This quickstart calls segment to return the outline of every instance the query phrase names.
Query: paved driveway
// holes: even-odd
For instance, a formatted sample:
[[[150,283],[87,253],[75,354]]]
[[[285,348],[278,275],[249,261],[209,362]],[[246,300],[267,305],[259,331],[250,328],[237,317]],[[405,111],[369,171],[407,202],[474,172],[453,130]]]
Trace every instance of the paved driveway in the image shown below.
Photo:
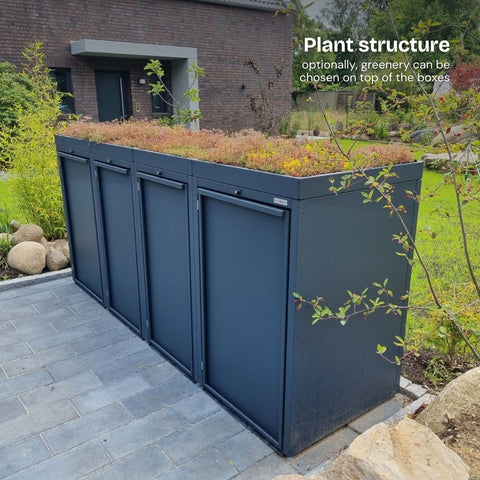
[[[13,288],[0,291],[0,478],[12,480],[58,480],[63,479],[114,480],[184,480],[271,479],[280,474],[307,473],[317,468],[351,442],[362,430],[398,411],[402,405],[395,399],[339,431],[298,456],[287,459],[278,455],[251,431],[122,324],[67,277],[24,286],[21,281]]]

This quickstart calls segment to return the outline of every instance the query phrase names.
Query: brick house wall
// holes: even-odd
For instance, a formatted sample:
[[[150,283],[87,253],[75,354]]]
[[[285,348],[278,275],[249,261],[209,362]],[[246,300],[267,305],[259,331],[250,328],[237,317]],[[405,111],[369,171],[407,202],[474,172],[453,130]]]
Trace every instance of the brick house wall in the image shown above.
[[[0,6],[0,60],[18,64],[22,59],[21,52],[27,44],[36,41],[42,41],[49,68],[70,68],[76,112],[98,120],[98,112],[95,81],[95,70],[128,71],[130,94],[128,109],[130,113],[141,118],[152,118],[152,110],[148,84],[139,86],[138,79],[147,77],[143,69],[148,59],[128,58],[110,58],[98,56],[72,56],[69,42],[86,39],[197,48],[198,65],[205,69],[206,77],[199,80],[202,116],[201,127],[235,130],[254,126],[255,120],[249,108],[248,96],[258,93],[257,79],[251,70],[244,66],[245,60],[254,60],[266,78],[274,74],[275,65],[283,64],[285,69],[278,85],[277,109],[287,112],[290,108],[292,17],[264,10],[184,0],[57,0],[4,0]]]

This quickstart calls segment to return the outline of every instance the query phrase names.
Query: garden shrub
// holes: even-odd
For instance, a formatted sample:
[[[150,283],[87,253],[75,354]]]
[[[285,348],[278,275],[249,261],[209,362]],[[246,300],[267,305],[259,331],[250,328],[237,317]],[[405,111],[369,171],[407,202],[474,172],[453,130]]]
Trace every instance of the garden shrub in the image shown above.
[[[16,117],[14,126],[4,126],[0,132],[0,145],[9,168],[10,175],[6,181],[10,182],[16,193],[19,207],[29,222],[36,223],[42,227],[47,237],[60,237],[65,233],[63,206],[54,137],[60,112],[62,94],[59,93],[46,65],[40,42],[26,48],[23,54],[25,60],[22,71],[18,73],[20,81],[30,84],[33,101],[24,106],[21,101],[15,101]]]
[[[463,62],[459,63],[450,73],[451,83],[454,89],[459,92],[466,91],[473,88],[477,93],[480,89],[480,60],[475,60],[477,61],[467,63]]]
[[[29,79],[21,77],[15,66],[9,62],[0,62],[0,129],[10,129],[14,127],[16,123],[20,107],[25,109],[32,100],[32,91]],[[2,149],[0,147],[0,167],[6,168],[6,160]]]

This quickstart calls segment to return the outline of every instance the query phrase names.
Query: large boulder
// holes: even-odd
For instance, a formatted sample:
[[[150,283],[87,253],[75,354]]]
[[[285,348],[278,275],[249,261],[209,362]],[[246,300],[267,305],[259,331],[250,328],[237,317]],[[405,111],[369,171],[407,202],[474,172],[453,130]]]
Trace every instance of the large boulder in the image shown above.
[[[445,132],[445,136],[449,144],[458,143],[468,144],[470,141],[475,139],[475,136],[472,132],[466,131],[463,125],[454,125],[449,129]],[[431,144],[435,146],[444,143],[444,139],[441,133],[439,133],[432,139]]]
[[[411,133],[410,136],[410,142],[413,143],[418,143],[426,145],[427,144],[435,137],[436,133],[436,131],[432,129],[421,129],[423,130],[418,130]]]
[[[45,267],[46,263],[46,252],[44,247],[39,243],[32,241],[24,241],[12,247],[7,256],[7,262],[9,266],[25,274],[29,275],[41,273]]]
[[[59,246],[62,252],[65,256],[67,259],[69,263],[70,261],[70,255],[69,244],[67,239],[58,239],[53,242]]]
[[[21,223],[15,220],[11,220],[9,225],[10,225],[11,230],[14,232],[18,230],[22,225]]]
[[[11,244],[16,245],[26,241],[40,242],[44,234],[43,230],[40,226],[33,224],[26,224],[19,227],[18,230],[13,233],[11,238],[13,243]]]
[[[417,421],[426,426],[438,435],[442,435],[446,433],[450,421],[457,419],[462,411],[471,409],[475,405],[480,405],[480,367],[468,371],[449,383],[429,406],[418,415]]]
[[[429,429],[409,418],[405,418],[393,427],[382,423],[377,424],[355,439],[346,451],[338,457],[323,474],[326,480],[407,480],[417,479],[440,480],[469,480],[469,468],[456,453],[447,448],[439,438]]]
[[[279,475],[274,478],[274,480],[304,480],[308,477],[298,474],[282,474],[284,475]],[[327,480],[322,475],[318,474],[319,475],[310,476],[309,474],[308,480]]]
[[[46,265],[49,271],[56,271],[68,267],[69,261],[62,251],[62,249],[60,245],[54,242],[49,242],[44,245],[46,256]]]

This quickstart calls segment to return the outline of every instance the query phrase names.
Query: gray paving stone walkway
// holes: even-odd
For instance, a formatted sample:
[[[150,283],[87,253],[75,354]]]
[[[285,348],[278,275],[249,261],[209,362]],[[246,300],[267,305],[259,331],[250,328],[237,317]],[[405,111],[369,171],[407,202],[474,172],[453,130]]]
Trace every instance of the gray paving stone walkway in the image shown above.
[[[359,433],[375,423],[403,411],[400,402],[394,398],[295,457],[283,459],[250,430],[93,300],[69,278],[51,278],[47,282],[28,284],[16,282],[14,288],[0,289],[0,479],[17,480],[138,480],[228,480],[272,480],[276,475],[313,472],[347,446]]]

